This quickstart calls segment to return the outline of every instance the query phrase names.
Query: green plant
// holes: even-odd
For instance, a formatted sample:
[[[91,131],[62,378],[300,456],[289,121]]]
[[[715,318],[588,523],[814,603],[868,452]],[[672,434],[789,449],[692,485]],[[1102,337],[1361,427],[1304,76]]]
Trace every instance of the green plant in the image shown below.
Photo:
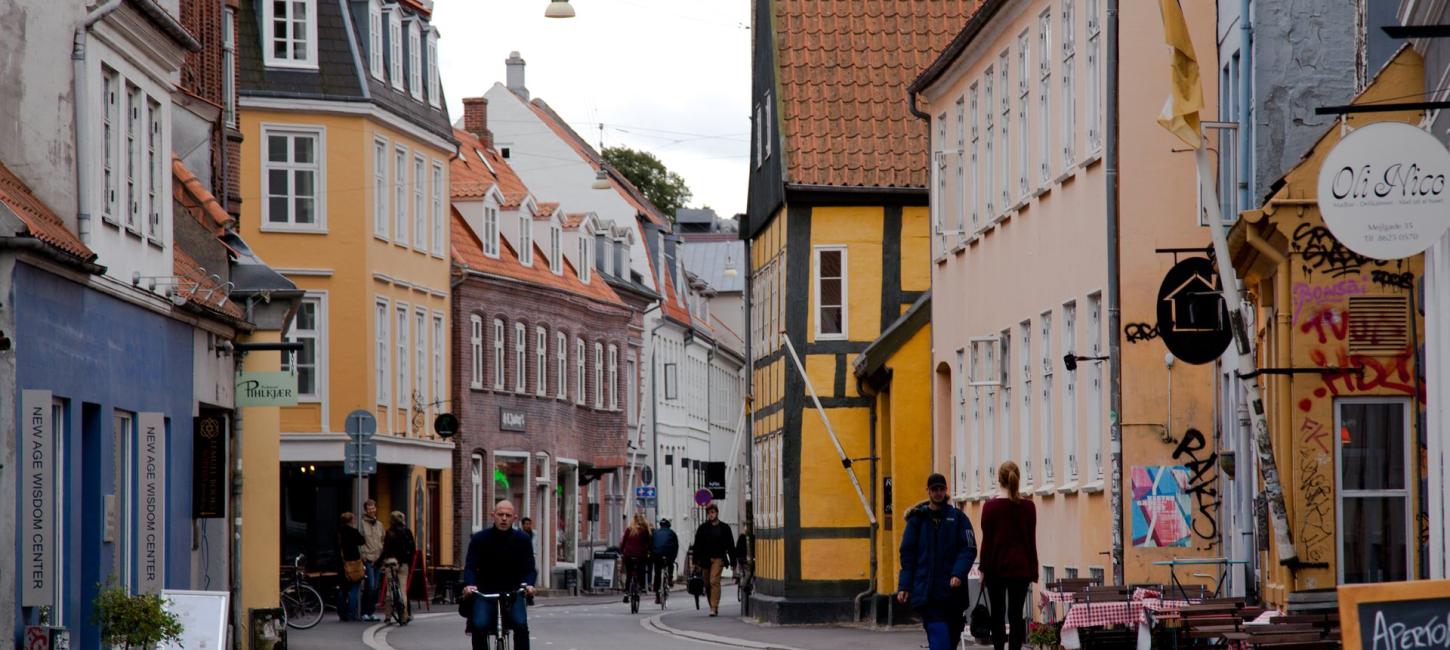
[[[179,619],[165,608],[166,600],[157,594],[131,594],[125,589],[115,585],[110,585],[102,588],[93,603],[94,609],[93,614],[94,622],[101,627],[101,642],[108,647],[142,650],[152,650],[161,643],[179,641],[184,629]]]
[[[1059,647],[1059,625],[1052,623],[1040,623],[1033,621],[1029,621],[1026,642],[1035,647],[1049,649]]]

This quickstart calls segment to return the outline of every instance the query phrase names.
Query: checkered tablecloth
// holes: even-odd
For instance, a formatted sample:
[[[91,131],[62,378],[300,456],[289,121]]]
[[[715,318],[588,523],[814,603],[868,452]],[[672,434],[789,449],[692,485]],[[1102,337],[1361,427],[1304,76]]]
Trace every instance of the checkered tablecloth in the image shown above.
[[[1124,602],[1077,603],[1070,607],[1063,621],[1063,628],[1076,628],[1115,625],[1145,625],[1149,622],[1144,612],[1160,613],[1178,610],[1190,604],[1184,601],[1167,601],[1154,598]]]

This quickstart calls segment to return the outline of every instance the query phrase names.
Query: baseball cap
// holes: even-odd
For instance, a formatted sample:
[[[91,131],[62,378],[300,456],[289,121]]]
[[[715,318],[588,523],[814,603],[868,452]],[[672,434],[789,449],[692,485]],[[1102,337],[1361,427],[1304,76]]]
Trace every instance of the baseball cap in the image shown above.
[[[945,477],[939,473],[932,473],[927,480],[927,488],[930,489],[938,486],[943,487],[947,487],[947,482]]]

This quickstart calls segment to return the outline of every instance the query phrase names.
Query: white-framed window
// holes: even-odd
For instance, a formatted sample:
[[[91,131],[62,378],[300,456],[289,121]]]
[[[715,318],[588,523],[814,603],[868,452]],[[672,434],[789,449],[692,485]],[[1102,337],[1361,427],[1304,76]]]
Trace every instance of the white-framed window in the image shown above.
[[[408,41],[409,90],[413,98],[421,101],[423,97],[422,76],[422,43],[420,26],[416,21],[412,21],[409,26]]]
[[[1018,456],[1024,460],[1022,469],[1024,485],[1030,485],[1033,479],[1031,450],[1033,405],[1032,363],[1030,343],[1033,328],[1030,320],[1023,320],[1018,327],[1019,351],[1017,357],[1022,365],[1020,374],[1022,384],[1020,392],[1021,398],[1018,422],[1020,429],[1018,437],[1020,448]]]
[[[379,138],[374,141],[373,169],[374,173],[373,185],[374,219],[374,235],[385,240],[389,237],[389,197],[387,176],[388,172],[388,142],[384,139]]]
[[[1062,404],[1061,408],[1062,416],[1061,426],[1066,466],[1066,480],[1070,482],[1078,478],[1077,440],[1077,371],[1064,373]],[[1078,354],[1076,343],[1076,316],[1077,306],[1075,301],[1067,301],[1062,308],[1062,348],[1065,354]]]
[[[322,127],[273,127],[264,125],[262,141],[265,148],[263,158],[264,230],[300,230],[317,231],[326,229],[325,191],[325,133]]]
[[[1011,145],[1010,135],[1011,111],[1011,99],[1014,95],[1010,85],[1010,50],[1003,50],[999,57],[998,70],[1000,101],[999,111],[1000,115],[999,123],[1000,135],[998,142],[999,162],[996,177],[998,181],[1000,209],[1004,211],[1011,207],[1010,179],[1011,175],[1010,159]]]
[[[996,458],[1003,460],[1012,458],[1014,454],[1012,447],[1012,414],[1016,406],[1013,397],[1013,370],[1011,354],[1012,350],[1012,333],[1010,328],[1001,331],[999,335],[1000,343],[999,347],[1000,353],[999,366],[1001,379],[998,390],[998,411],[1000,415],[1000,431],[994,433],[998,440]],[[988,475],[988,493],[995,485],[995,471]]]
[[[979,84],[973,83],[968,90],[969,151],[968,174],[970,178],[964,187],[964,201],[966,212],[970,214],[971,234],[980,230],[980,216],[979,211],[982,204],[981,191],[981,161],[979,153],[980,141]]]
[[[638,424],[638,395],[636,370],[637,366],[633,353],[627,353],[625,364],[625,383],[626,422],[632,426]]]
[[[994,89],[995,69],[989,66],[984,72],[983,85],[983,101],[980,107],[984,123],[985,134],[982,158],[981,180],[980,184],[985,218],[989,220],[996,215],[994,195],[996,153],[994,148],[996,107],[994,101]]]
[[[409,343],[411,339],[409,335],[409,309],[407,305],[400,303],[395,303],[395,320],[396,378],[395,398],[394,403],[399,413],[406,413],[410,406],[411,388],[409,384],[411,376],[410,365]]]
[[[116,138],[121,129],[120,124],[120,106],[121,78],[118,72],[108,66],[102,65],[102,158],[103,176],[102,217],[103,221],[112,225],[119,225],[119,200],[118,181],[127,162],[121,158]]]
[[[1017,134],[1017,165],[1018,193],[1020,198],[1026,198],[1030,188],[1031,133],[1029,123],[1031,76],[1030,38],[1028,30],[1024,30],[1017,38],[1018,54],[1018,82],[1017,93],[1018,97],[1017,114],[1018,123]]]
[[[384,79],[383,48],[383,14],[379,0],[369,0],[369,68],[372,76],[380,80]]]
[[[567,335],[562,332],[556,332],[555,340],[556,370],[556,390],[558,399],[567,399]]]
[[[935,191],[931,198],[930,207],[936,246],[937,248],[934,257],[943,255],[947,252],[946,239],[946,231],[947,164],[948,154],[946,113],[942,112],[936,119],[936,136],[933,146],[933,163],[931,169],[934,179]],[[753,338],[757,344],[761,343],[761,338],[758,334]],[[758,293],[760,284],[756,283],[756,290]],[[759,304],[758,295],[754,303]]]
[[[1038,105],[1039,109],[1038,122],[1039,147],[1038,160],[1040,182],[1044,187],[1052,180],[1050,160],[1051,154],[1051,123],[1050,82],[1052,63],[1054,59],[1051,46],[1051,9],[1046,9],[1038,17],[1038,62],[1039,90]]]
[[[527,389],[527,355],[526,326],[521,322],[516,322],[514,335],[515,345],[515,372],[514,393],[524,393]]]
[[[773,105],[771,93],[768,89],[764,94],[763,106],[764,120],[761,133],[762,135],[763,159],[767,161],[772,154],[771,137],[770,138]]]
[[[495,258],[499,256],[499,233],[498,210],[492,207],[484,207],[484,227],[483,246],[485,254]]]
[[[429,214],[425,202],[425,190],[428,180],[425,174],[426,162],[423,156],[415,154],[413,161],[412,183],[413,195],[413,247],[419,251],[426,251],[429,236],[428,225]]]
[[[608,346],[608,355],[607,359],[608,365],[606,373],[607,381],[607,386],[606,391],[609,411],[618,410],[618,347],[612,344]]]
[[[536,395],[541,396],[546,395],[548,387],[547,377],[548,355],[548,338],[546,329],[541,326],[536,326],[535,348],[536,356]]]
[[[532,266],[533,262],[532,219],[527,211],[521,210],[518,226],[520,234],[519,239],[519,248],[518,255],[521,263],[526,266]]]
[[[587,284],[591,281],[593,268],[592,255],[593,257],[593,249],[589,237],[581,233],[579,237],[579,267],[578,272],[581,282]]]
[[[445,197],[444,167],[439,161],[433,161],[432,168],[431,204],[432,230],[432,253],[436,256],[442,256],[444,252],[445,217],[443,209]]]
[[[390,327],[391,317],[389,301],[383,298],[378,298],[375,307],[375,328],[376,400],[378,405],[386,405],[391,403],[391,352]]]
[[[475,314],[470,316],[470,336],[471,374],[470,387],[480,390],[483,386],[484,361],[483,344],[483,321],[481,316]]]
[[[1409,477],[1413,472],[1412,445],[1410,441],[1411,404],[1408,398],[1367,397],[1363,398],[1335,398],[1334,403],[1334,430],[1340,434],[1325,436],[1335,441],[1336,492],[1338,496],[1336,533],[1339,580],[1341,584],[1403,581],[1413,577],[1412,562],[1414,518],[1411,513]]]
[[[159,245],[162,241],[161,225],[164,203],[169,197],[169,187],[164,191],[161,185],[162,181],[168,177],[163,173],[162,160],[167,157],[161,143],[162,109],[159,103],[148,98],[146,102],[146,133],[145,164],[147,172],[145,204],[146,226],[146,235],[148,240]]]
[[[549,234],[550,238],[549,243],[549,259],[551,271],[557,275],[562,274],[563,267],[562,248],[562,232],[559,226],[554,223],[550,223]]]
[[[763,130],[764,126],[763,111],[762,105],[757,104],[754,109],[754,123],[755,145],[752,150],[754,168],[759,169],[763,163],[764,159],[763,150]]]
[[[966,95],[957,98],[955,105],[956,129],[955,167],[956,174],[955,185],[956,203],[954,211],[956,215],[956,231],[958,243],[965,236],[967,215],[970,210],[971,199],[966,178],[967,151],[966,146],[967,133],[966,110]]]
[[[440,78],[438,62],[438,41],[437,32],[430,29],[427,39],[428,95],[429,104],[436,108],[441,106]]]
[[[847,250],[845,246],[816,246],[814,250],[813,270],[815,274],[815,333],[816,339],[848,339],[848,321]]]
[[[953,444],[956,473],[954,485],[957,491],[963,491],[968,484],[967,459],[968,442],[966,428],[966,417],[967,409],[966,400],[968,380],[968,373],[966,365],[967,352],[965,348],[957,348],[956,353],[956,366],[954,376],[954,409]]]
[[[470,457],[471,516],[472,532],[482,531],[484,525],[484,458],[482,454],[474,453]]]
[[[1087,131],[1087,148],[1090,153],[1096,153],[1102,149],[1102,131],[1100,126],[1102,111],[1100,104],[1102,100],[1101,83],[1099,76],[1101,49],[1101,33],[1099,16],[1100,0],[1085,0],[1087,45],[1085,76],[1086,80],[1085,119]]]
[[[144,94],[139,88],[128,83],[126,87],[126,155],[127,163],[125,176],[127,201],[125,222],[127,231],[140,235],[140,219],[144,203],[141,188],[145,186],[144,177],[147,167],[143,164],[141,150],[141,141],[144,135],[142,121]]]
[[[235,55],[236,51],[236,34],[235,9],[228,7],[223,10],[223,58],[222,62],[224,118],[227,125],[238,127],[238,122]]]
[[[1040,428],[1042,436],[1040,448],[1043,476],[1045,483],[1051,483],[1055,476],[1053,461],[1054,442],[1053,438],[1054,424],[1052,330],[1052,312],[1042,312],[1040,317],[1041,407],[1041,424]]]
[[[1070,170],[1075,163],[1076,122],[1077,102],[1075,92],[1075,43],[1074,0],[1062,0],[1061,9],[1062,30],[1060,36],[1062,55],[1061,75],[1063,91],[1061,111],[1062,129],[1062,162],[1064,171]]]
[[[264,50],[264,64],[269,67],[317,68],[317,0],[276,0],[262,3],[262,19]]]
[[[401,13],[397,8],[389,12],[389,30],[388,34],[389,46],[390,80],[392,85],[395,89],[402,90],[404,86],[403,75],[403,35]]]
[[[414,391],[413,398],[419,404],[419,408],[425,412],[430,401],[427,358],[429,350],[427,342],[428,329],[428,313],[425,309],[420,307],[415,312],[413,331],[414,337]]]
[[[575,338],[575,353],[576,365],[575,372],[576,382],[575,398],[576,404],[584,405],[586,392],[585,344],[582,338]]]
[[[1088,389],[1085,418],[1088,430],[1088,447],[1086,455],[1092,469],[1084,474],[1095,480],[1103,479],[1102,428],[1103,363],[1087,363]],[[1091,356],[1102,356],[1102,322],[1101,293],[1095,292],[1087,296],[1086,308],[1088,321],[1086,334],[1087,354]]]
[[[594,357],[594,407],[597,409],[602,409],[604,404],[604,370],[603,347],[601,343],[596,342],[593,347]]]
[[[296,352],[283,355],[282,369],[293,373],[297,376],[298,396],[303,401],[319,401],[323,390],[321,378],[325,370],[323,362],[325,355],[325,309],[323,297],[316,295],[307,295],[301,302],[285,337],[288,342],[301,343],[304,347]]]
[[[505,350],[505,328],[502,319],[493,319],[493,334],[494,390],[501,390],[505,388],[506,361]]]
[[[394,243],[406,246],[408,242],[410,229],[408,214],[407,185],[407,161],[408,153],[405,147],[399,146],[394,149],[393,177],[394,185]]]

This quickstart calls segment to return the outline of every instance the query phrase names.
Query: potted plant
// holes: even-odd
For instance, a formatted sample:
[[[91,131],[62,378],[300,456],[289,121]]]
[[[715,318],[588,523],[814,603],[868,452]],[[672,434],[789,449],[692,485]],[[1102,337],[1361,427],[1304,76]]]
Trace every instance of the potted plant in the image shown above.
[[[1026,643],[1041,650],[1053,650],[1059,646],[1059,628],[1057,623],[1041,623],[1030,620],[1027,624],[1027,634]]]
[[[105,647],[128,650],[155,650],[161,643],[179,641],[184,628],[176,615],[165,609],[166,600],[157,594],[131,594],[125,589],[113,584],[101,589],[94,601],[94,621],[101,629],[101,641]]]

